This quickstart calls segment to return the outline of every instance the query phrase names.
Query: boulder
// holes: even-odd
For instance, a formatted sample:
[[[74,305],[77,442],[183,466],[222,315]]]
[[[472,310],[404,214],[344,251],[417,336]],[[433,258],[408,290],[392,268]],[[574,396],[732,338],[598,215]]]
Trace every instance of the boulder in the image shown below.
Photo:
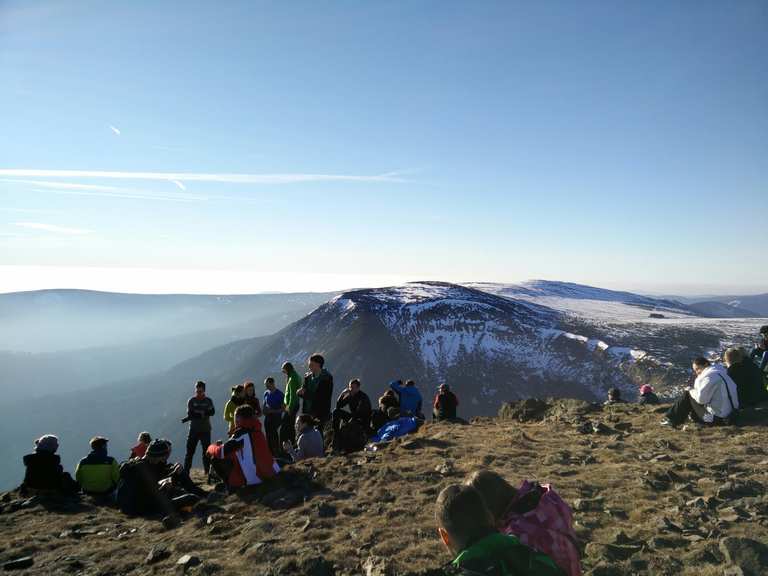
[[[185,554],[178,559],[176,563],[176,569],[180,572],[186,572],[187,569],[200,565],[201,561],[199,557],[189,554]]]
[[[169,557],[171,553],[167,546],[163,544],[159,544],[152,547],[148,553],[145,559],[145,563],[150,565],[161,561]]]
[[[760,542],[748,538],[732,537],[727,537],[720,540],[719,547],[725,558],[725,563],[730,567],[740,569],[743,576],[760,576],[765,574],[766,567],[768,566],[768,546]]]
[[[372,556],[363,561],[362,568],[364,576],[392,576],[394,572],[390,563],[384,558],[377,556]]]

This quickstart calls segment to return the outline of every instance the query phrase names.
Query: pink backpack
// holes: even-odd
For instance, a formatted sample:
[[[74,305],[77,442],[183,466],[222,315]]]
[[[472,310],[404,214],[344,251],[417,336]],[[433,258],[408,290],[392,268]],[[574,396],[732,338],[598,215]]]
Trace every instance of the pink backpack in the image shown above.
[[[524,544],[542,553],[546,554],[569,576],[581,576],[580,556],[575,533],[573,527],[573,517],[571,509],[549,485],[541,485],[525,480],[521,485],[501,523],[501,532],[514,535]]]

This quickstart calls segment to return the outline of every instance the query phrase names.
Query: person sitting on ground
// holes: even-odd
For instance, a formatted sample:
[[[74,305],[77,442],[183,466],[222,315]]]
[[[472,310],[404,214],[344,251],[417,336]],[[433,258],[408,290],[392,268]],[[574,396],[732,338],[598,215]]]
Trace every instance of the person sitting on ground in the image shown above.
[[[422,408],[422,396],[416,385],[415,380],[409,380],[403,385],[401,380],[390,382],[390,388],[398,395],[399,401],[399,406],[400,414],[406,416],[414,416],[423,419]]]
[[[417,418],[412,416],[401,416],[399,412],[396,408],[390,408],[388,415],[389,417],[389,422],[379,429],[375,435],[370,439],[372,443],[388,442],[396,438],[404,436],[418,429],[423,420]]]
[[[640,387],[639,393],[639,397],[638,402],[644,405],[657,405],[660,401],[652,386],[648,385],[644,385]]]
[[[748,360],[745,353],[742,349],[733,347],[726,350],[723,357],[724,363],[727,368],[727,373],[736,384],[738,397],[741,407],[753,406],[764,401],[768,400],[768,396],[762,374],[758,366],[754,363]]]
[[[139,442],[130,451],[129,459],[142,458],[145,454],[148,447],[152,440],[151,436],[149,432],[144,431],[139,434],[137,442]]]
[[[457,408],[459,404],[458,399],[447,384],[441,384],[435,397],[433,404],[433,419],[437,421],[455,420],[457,417]]]
[[[750,359],[758,365],[764,378],[766,378],[766,371],[768,371],[768,325],[766,325],[761,327],[760,332],[760,339],[755,347],[750,354]]]
[[[246,404],[239,407],[235,413],[235,430],[231,437],[225,442],[211,445],[208,450],[208,456],[216,473],[224,482],[229,490],[234,490],[242,487],[260,484],[265,480],[276,475],[280,470],[273,457],[261,428],[261,423],[257,417],[252,406]]]
[[[244,400],[245,404],[250,405],[254,409],[254,413],[256,418],[260,418],[262,415],[262,408],[259,400],[256,395],[254,382],[248,381],[243,384],[244,390]]]
[[[351,448],[351,446],[342,446],[340,431],[343,422],[359,430],[359,435],[363,437],[362,445],[356,449],[361,449],[365,444],[365,439],[370,426],[372,410],[370,400],[367,394],[361,390],[361,384],[359,379],[352,379],[345,390],[338,397],[333,415],[333,439],[332,443],[334,450],[338,450]],[[348,407],[349,411],[344,409]]]
[[[182,466],[178,463],[172,464],[168,462],[172,449],[170,441],[162,439],[155,439],[150,444],[142,458],[127,461],[120,466],[120,479],[117,491],[117,502],[122,512],[129,515],[144,516],[160,515],[166,518],[174,518],[178,512],[188,510],[202,498],[206,496],[205,492],[194,484]]]
[[[297,462],[305,459],[324,456],[324,444],[322,436],[317,428],[319,421],[309,414],[302,414],[297,418],[298,439],[296,449],[287,441],[282,444],[285,452],[289,454],[293,461]]]
[[[287,441],[293,444],[295,441],[295,429],[296,421],[300,408],[300,399],[298,392],[302,385],[302,381],[301,377],[290,362],[285,362],[282,366],[281,371],[285,375],[286,379],[285,385],[283,413],[280,429],[280,438],[281,444]]]
[[[22,485],[22,492],[31,491],[37,493],[68,496],[76,494],[79,489],[78,484],[74,481],[69,473],[64,472],[60,458],[56,453],[59,447],[59,439],[54,435],[47,434],[34,441],[35,448],[34,453],[23,456],[23,461],[25,468],[25,475]]]
[[[245,403],[245,394],[244,387],[241,383],[231,388],[231,396],[225,405],[223,414],[223,418],[229,428],[227,434],[230,435],[235,431],[235,417],[234,415],[237,408]]]
[[[374,434],[390,420],[388,416],[390,409],[394,408],[397,412],[399,418],[399,399],[393,390],[387,389],[385,393],[378,399],[378,409],[372,412],[371,423],[371,434]]]
[[[116,490],[119,479],[119,466],[116,460],[107,453],[108,438],[97,436],[90,440],[91,452],[77,464],[75,478],[84,493],[92,496],[103,497],[108,497]]]
[[[693,387],[684,391],[682,395],[668,411],[662,425],[678,426],[684,423],[689,417],[696,422],[702,424],[716,424],[725,423],[727,418],[735,411],[739,409],[738,391],[736,385],[728,374],[725,367],[721,365],[712,365],[706,358],[698,357],[693,362],[692,366],[695,379]]]
[[[454,567],[467,573],[489,576],[564,576],[563,572],[550,557],[523,544],[515,536],[499,533],[494,525],[493,519],[478,491],[471,486],[463,484],[452,484],[443,489],[438,496],[436,504],[436,521],[440,538],[448,550],[455,558],[452,563]]]
[[[264,382],[265,389],[263,410],[265,415],[264,420],[265,433],[270,450],[275,458],[279,455],[281,451],[279,432],[283,416],[284,395],[282,391],[277,388],[275,384],[275,379],[271,377],[267,377]]]
[[[621,397],[621,393],[620,389],[614,387],[614,388],[609,389],[608,394],[608,398],[604,405],[610,405],[624,403],[623,399]]]
[[[470,475],[465,483],[478,491],[492,516],[496,527],[504,534],[514,535],[524,544],[548,556],[569,576],[577,576],[581,575],[580,555],[575,532],[573,526],[573,514],[570,508],[550,486],[527,481],[523,481],[520,487],[516,489],[497,473],[490,470],[478,470]]]

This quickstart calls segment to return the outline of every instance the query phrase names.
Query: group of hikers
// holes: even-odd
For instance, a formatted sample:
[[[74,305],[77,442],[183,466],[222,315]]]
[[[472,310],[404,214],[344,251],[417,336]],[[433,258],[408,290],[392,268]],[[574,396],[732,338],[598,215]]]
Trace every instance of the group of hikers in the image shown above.
[[[26,471],[22,489],[35,493],[69,495],[86,494],[100,501],[116,503],[126,515],[160,515],[167,526],[178,523],[179,513],[190,510],[208,494],[189,477],[197,445],[201,444],[204,469],[210,481],[229,491],[260,484],[279,473],[283,464],[324,456],[328,447],[335,452],[359,451],[369,443],[385,442],[416,430],[424,421],[422,394],[413,380],[391,382],[374,408],[359,379],[351,380],[332,406],[333,378],[320,354],[311,355],[308,362],[308,371],[302,379],[289,361],[282,365],[286,389],[280,390],[271,376],[264,381],[263,403],[258,400],[252,381],[234,387],[224,410],[228,439],[211,443],[211,419],[215,414],[214,402],[206,395],[206,383],[197,382],[183,422],[189,422],[184,465],[170,462],[172,443],[165,439],[152,439],[148,432],[141,433],[127,460],[121,464],[108,454],[108,439],[100,436],[90,439],[91,452],[78,463],[74,478],[63,470],[58,452],[58,437],[46,434],[35,441],[35,452],[24,457]],[[441,540],[455,556],[454,565],[469,574],[580,575],[579,555],[573,531],[571,510],[550,487],[526,481],[516,490],[495,472],[484,470],[472,474],[466,482],[445,487],[437,499],[436,519]],[[678,426],[689,419],[703,425],[728,424],[739,409],[768,400],[765,371],[768,366],[768,326],[763,326],[759,345],[749,355],[737,347],[725,350],[722,365],[700,357],[693,360],[693,382],[670,407],[662,424]],[[458,399],[448,385],[441,385],[432,403],[433,420],[461,421],[457,418]],[[651,386],[645,385],[639,390],[639,402],[649,404],[661,403]],[[606,405],[623,402],[619,389],[611,389]]]
[[[168,439],[153,439],[148,431],[141,433],[127,460],[121,463],[108,454],[108,439],[100,436],[90,439],[90,452],[77,466],[74,478],[64,471],[58,454],[59,439],[49,434],[35,440],[35,452],[24,457],[26,471],[22,487],[30,492],[73,495],[81,492],[104,502],[115,502],[126,514],[139,515],[161,514],[171,521],[180,511],[192,506],[207,493],[189,477],[198,444],[202,453],[203,467],[208,480],[230,491],[260,483],[278,473],[282,465],[325,455],[327,449],[337,452],[349,452],[363,449],[369,443],[385,442],[416,430],[425,420],[421,393],[413,380],[391,382],[374,408],[359,379],[351,379],[332,407],[333,376],[325,367],[325,359],[320,353],[309,356],[307,372],[302,378],[289,361],[282,365],[285,382],[284,390],[279,389],[271,376],[265,379],[262,401],[257,397],[253,381],[234,386],[223,411],[228,433],[227,440],[212,442],[212,419],[216,413],[214,402],[206,393],[206,382],[198,381],[182,422],[189,424],[183,465],[170,463],[172,444]],[[448,385],[440,385],[432,404],[434,420],[457,421],[458,399]]]

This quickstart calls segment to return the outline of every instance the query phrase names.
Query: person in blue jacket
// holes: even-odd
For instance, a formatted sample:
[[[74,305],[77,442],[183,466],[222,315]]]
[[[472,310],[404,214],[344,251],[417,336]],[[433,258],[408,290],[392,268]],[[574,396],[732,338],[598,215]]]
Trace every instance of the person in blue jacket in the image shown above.
[[[378,430],[377,434],[371,438],[371,442],[376,443],[383,442],[387,442],[415,431],[420,426],[420,421],[416,418],[411,416],[407,417],[403,416],[398,417],[397,409],[391,408],[390,413],[391,421]]]
[[[390,388],[398,395],[400,404],[400,413],[404,416],[415,416],[423,419],[422,410],[422,396],[416,385],[414,380],[407,380],[404,386],[401,380],[390,382]]]

